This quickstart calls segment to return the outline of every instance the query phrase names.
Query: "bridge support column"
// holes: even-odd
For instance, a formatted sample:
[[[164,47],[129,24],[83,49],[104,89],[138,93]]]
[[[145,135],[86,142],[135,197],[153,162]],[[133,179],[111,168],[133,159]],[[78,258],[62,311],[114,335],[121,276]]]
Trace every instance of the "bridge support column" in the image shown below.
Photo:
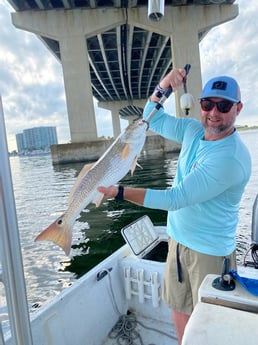
[[[105,109],[110,110],[112,119],[113,135],[114,139],[115,138],[121,133],[121,127],[119,114],[120,106],[120,102],[115,102],[98,102],[98,106],[101,108]]]
[[[43,11],[25,11],[12,13],[12,21],[15,26],[20,29],[35,33],[36,35],[52,39],[59,42],[61,60],[63,71],[65,89],[71,140],[73,143],[86,142],[97,140],[97,131],[91,83],[87,45],[87,37],[109,29],[124,22],[124,13],[120,10],[108,11],[101,9],[97,9],[89,11],[78,9],[73,10]]]
[[[166,6],[164,16],[159,22],[151,21],[148,19],[144,8],[135,8],[128,10],[128,22],[146,30],[154,32],[171,38],[171,52],[173,67],[179,68],[184,66],[185,64],[190,63],[192,67],[189,75],[187,84],[189,91],[193,96],[195,100],[195,105],[190,114],[191,117],[200,118],[200,113],[198,99],[201,93],[202,85],[199,46],[199,42],[202,37],[198,37],[200,33],[206,33],[212,28],[235,18],[238,14],[238,5],[223,5],[199,6]],[[176,116],[180,117],[184,116],[180,107],[180,97],[184,90],[181,88],[175,93],[176,109]]]
[[[141,108],[145,108],[144,107],[146,103],[146,99],[142,99],[144,100],[133,100],[133,102],[127,101],[123,101],[103,102],[98,102],[98,106],[101,108],[106,109],[111,111],[112,116],[113,134],[114,138],[116,138],[121,132],[121,128],[119,111],[124,107],[133,106]],[[133,122],[138,116],[133,116],[133,114],[127,117],[127,118],[123,117],[123,119],[128,120],[129,124]]]
[[[63,72],[65,89],[66,93],[67,106],[69,117],[70,132],[71,136],[71,141],[75,143],[82,142],[92,141],[97,139],[97,130],[91,85],[91,80],[89,67],[89,63],[85,37],[82,35],[68,35],[60,38],[59,42]]]
[[[172,54],[171,52],[173,66],[178,67],[176,68],[182,67],[189,62],[191,65],[191,69],[188,78],[187,84],[188,92],[192,94],[195,102],[193,107],[190,111],[190,116],[197,118],[199,118],[200,110],[198,99],[200,95],[202,87],[201,70],[200,60],[198,32],[194,21],[188,21],[186,20],[182,23],[179,21],[174,27],[171,37],[171,44]],[[181,117],[185,116],[180,106],[180,98],[183,93],[183,88],[176,91],[175,98],[176,111],[177,117]]]

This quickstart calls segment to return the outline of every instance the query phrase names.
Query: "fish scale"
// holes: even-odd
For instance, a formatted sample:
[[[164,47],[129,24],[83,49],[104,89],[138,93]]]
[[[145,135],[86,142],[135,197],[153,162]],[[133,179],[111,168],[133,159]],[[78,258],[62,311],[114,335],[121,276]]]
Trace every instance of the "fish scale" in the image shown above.
[[[107,187],[120,181],[130,170],[133,173],[137,161],[145,142],[148,124],[140,119],[139,121],[127,127],[119,136],[94,165],[87,169],[88,165],[84,166],[77,179],[70,193],[68,201],[69,204],[67,210],[48,227],[44,230],[36,237],[35,241],[42,240],[47,240],[52,241],[58,245],[69,255],[72,241],[72,228],[79,214],[89,203],[94,202],[98,207],[104,195],[98,191],[97,187],[102,186]]]

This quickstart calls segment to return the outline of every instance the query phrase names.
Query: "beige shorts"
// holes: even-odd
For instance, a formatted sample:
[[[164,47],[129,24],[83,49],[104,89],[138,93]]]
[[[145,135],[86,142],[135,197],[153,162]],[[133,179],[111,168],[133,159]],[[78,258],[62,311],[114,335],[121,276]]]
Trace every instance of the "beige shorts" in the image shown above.
[[[178,243],[172,239],[169,239],[169,250],[165,270],[165,274],[163,296],[164,301],[169,307],[175,311],[190,315],[192,312],[194,307],[198,300],[198,290],[202,281],[207,274],[216,274],[220,275],[222,271],[223,261],[226,256],[213,256],[199,253],[188,248]],[[227,256],[230,260],[230,269],[236,269],[236,256],[234,251],[231,255]]]

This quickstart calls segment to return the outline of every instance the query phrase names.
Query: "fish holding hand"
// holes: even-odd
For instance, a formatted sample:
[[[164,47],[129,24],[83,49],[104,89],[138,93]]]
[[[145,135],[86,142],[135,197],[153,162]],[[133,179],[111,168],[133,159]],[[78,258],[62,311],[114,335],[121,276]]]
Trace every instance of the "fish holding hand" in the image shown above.
[[[34,241],[47,240],[53,242],[62,248],[67,255],[69,255],[72,241],[72,229],[75,222],[81,211],[91,203],[95,203],[97,207],[101,204],[104,195],[96,189],[100,186],[107,187],[117,183],[131,170],[132,175],[137,164],[137,160],[145,143],[146,134],[148,127],[148,123],[142,120],[140,120],[135,123],[127,127],[117,138],[114,142],[100,158],[96,163],[85,165],[78,176],[76,181],[70,192],[68,200],[68,207],[66,211],[36,237]]]

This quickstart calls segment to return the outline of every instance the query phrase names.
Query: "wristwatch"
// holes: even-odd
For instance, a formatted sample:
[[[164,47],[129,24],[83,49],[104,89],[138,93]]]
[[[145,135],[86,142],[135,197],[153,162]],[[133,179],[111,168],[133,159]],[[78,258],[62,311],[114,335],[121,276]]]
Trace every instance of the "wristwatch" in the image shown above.
[[[116,201],[119,201],[124,200],[124,187],[121,185],[119,185],[118,188],[118,193],[115,198]]]

